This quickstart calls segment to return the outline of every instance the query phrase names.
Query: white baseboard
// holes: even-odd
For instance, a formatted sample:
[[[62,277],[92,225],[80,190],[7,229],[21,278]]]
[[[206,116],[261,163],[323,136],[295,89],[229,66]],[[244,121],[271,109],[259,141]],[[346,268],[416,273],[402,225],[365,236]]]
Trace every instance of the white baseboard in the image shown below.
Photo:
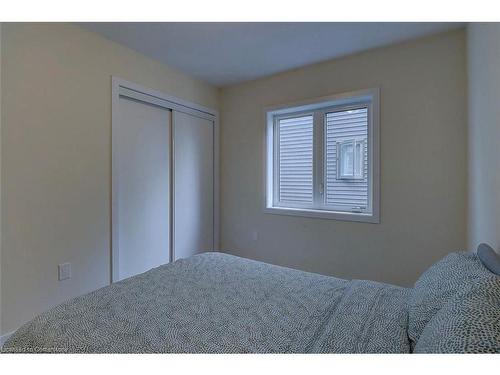
[[[14,332],[13,332],[0,336],[0,348],[3,347],[4,344],[7,340]]]

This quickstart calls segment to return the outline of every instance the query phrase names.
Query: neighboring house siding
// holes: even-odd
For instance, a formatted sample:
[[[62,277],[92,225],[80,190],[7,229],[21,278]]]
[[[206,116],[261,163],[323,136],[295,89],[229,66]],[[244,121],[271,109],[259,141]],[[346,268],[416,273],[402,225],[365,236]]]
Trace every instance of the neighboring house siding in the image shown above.
[[[366,108],[349,111],[345,110],[335,112],[327,113],[326,118],[326,181],[325,185],[326,199],[326,204],[330,206],[341,207],[348,210],[355,207],[368,207],[368,155],[367,138],[368,112]],[[361,140],[365,140],[363,156],[363,179],[340,179],[338,176],[338,152],[337,147],[338,143],[350,140],[352,139]]]
[[[313,115],[309,115],[298,117],[278,120],[279,136],[279,200],[281,203],[304,204],[311,204],[313,200]]]

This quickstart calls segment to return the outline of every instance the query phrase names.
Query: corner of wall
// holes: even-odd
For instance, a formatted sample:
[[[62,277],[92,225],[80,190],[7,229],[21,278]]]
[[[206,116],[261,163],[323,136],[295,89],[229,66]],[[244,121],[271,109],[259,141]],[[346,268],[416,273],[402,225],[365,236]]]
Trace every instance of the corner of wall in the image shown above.
[[[500,166],[497,162],[499,155],[498,141],[500,134],[500,109],[497,103],[500,96],[500,70],[498,66],[500,62],[500,48],[497,41],[500,36],[500,25],[493,23],[472,23],[467,26],[467,71],[468,85],[467,89],[468,103],[468,194],[467,235],[468,247],[475,248],[480,242],[486,242],[498,251],[500,247],[500,237],[498,229],[500,224]]]
[[[1,222],[2,212],[2,201],[1,197],[2,197],[1,191],[2,183],[1,177],[2,173],[1,172],[2,168],[1,167],[2,163],[1,140],[2,129],[1,125],[2,121],[2,110],[1,112],[2,104],[2,94],[1,96],[2,88],[1,82],[2,72],[1,66],[2,64],[2,57],[3,53],[2,46],[2,24],[0,21],[0,338],[3,334],[2,315],[2,281],[1,283],[2,277],[2,226]]]
[[[465,43],[466,65],[466,93],[467,115],[467,169],[466,192],[466,218],[465,216],[466,224],[466,245],[469,250],[473,250],[473,241],[474,243],[471,227],[471,216],[472,212],[471,203],[471,173],[472,169],[471,156],[471,140],[470,142],[471,132],[470,125],[471,121],[470,100],[470,96],[469,67],[470,63],[469,50],[469,38],[471,25],[467,24],[465,28]]]

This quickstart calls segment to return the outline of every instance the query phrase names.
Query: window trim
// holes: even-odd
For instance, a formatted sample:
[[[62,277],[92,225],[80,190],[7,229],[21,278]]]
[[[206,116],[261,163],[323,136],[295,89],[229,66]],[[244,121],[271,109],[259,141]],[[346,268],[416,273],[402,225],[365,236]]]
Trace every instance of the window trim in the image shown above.
[[[265,124],[264,155],[264,190],[265,194],[264,207],[265,213],[359,222],[380,223],[380,160],[379,133],[380,111],[379,88],[366,89],[331,95],[299,102],[264,108]],[[368,170],[372,172],[368,174],[369,197],[369,213],[348,212],[323,209],[315,209],[298,205],[294,207],[276,205],[274,194],[276,181],[274,171],[277,167],[277,158],[275,157],[277,136],[275,138],[276,119],[314,113],[313,124],[314,130],[324,132],[324,115],[336,108],[343,108],[350,106],[366,105],[368,109],[368,136],[363,147],[368,147]],[[313,172],[313,179],[315,186],[319,186],[318,181],[324,181],[324,161],[314,155],[316,162],[316,168]],[[322,152],[324,146],[322,140],[325,138],[321,135],[314,138],[313,153]],[[313,201],[316,206],[318,198],[317,189],[313,189]]]

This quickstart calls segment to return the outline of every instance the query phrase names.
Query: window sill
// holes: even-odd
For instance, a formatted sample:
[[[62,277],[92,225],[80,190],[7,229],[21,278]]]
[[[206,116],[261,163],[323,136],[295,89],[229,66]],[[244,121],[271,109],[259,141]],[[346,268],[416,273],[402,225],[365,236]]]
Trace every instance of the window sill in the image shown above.
[[[332,211],[297,208],[273,207],[265,207],[264,212],[269,214],[286,215],[315,218],[335,220],[356,222],[375,223],[379,223],[380,221],[378,216],[372,213],[371,214],[355,213]]]

